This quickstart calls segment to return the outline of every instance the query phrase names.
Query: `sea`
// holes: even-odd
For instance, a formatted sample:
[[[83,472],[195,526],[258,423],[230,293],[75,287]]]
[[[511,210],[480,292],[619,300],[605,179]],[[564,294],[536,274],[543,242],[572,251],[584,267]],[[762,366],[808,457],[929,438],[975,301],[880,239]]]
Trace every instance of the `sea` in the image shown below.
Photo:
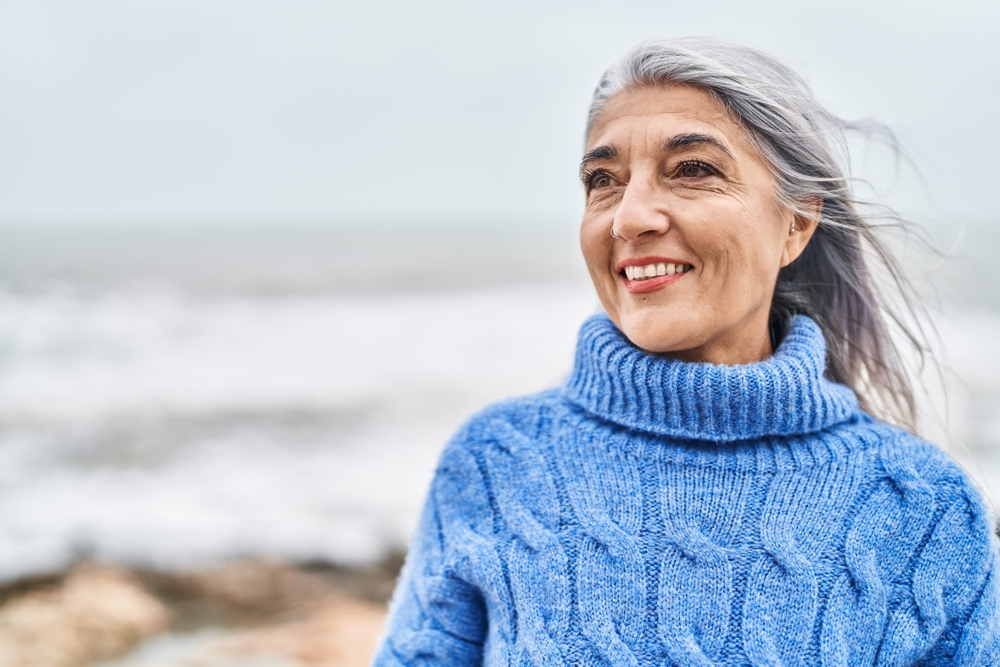
[[[533,233],[379,230],[348,234],[339,228],[271,226],[21,227],[0,228],[0,581],[61,570],[82,559],[97,558],[141,568],[182,569],[248,556],[360,566],[406,549],[440,450],[464,420],[491,402],[556,386],[570,370],[578,327],[599,308],[570,228]],[[1000,224],[977,223],[954,235],[947,250],[915,271],[928,306],[937,364],[927,364],[920,376],[922,433],[953,454],[979,482],[993,506],[1000,495],[1000,261]]]

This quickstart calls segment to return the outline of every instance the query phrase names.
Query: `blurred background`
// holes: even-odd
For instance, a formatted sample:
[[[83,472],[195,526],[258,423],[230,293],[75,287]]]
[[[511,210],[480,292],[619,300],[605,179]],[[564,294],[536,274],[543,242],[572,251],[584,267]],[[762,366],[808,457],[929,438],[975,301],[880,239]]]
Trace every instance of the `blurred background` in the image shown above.
[[[884,147],[853,141],[854,174],[866,180],[865,193],[919,224],[944,256],[901,242],[908,269],[930,305],[943,372],[926,374],[922,431],[959,458],[990,494],[1000,486],[1000,209],[996,194],[1000,151],[1000,4],[992,0],[655,2],[283,2],[258,0],[0,1],[0,602],[0,665],[365,665],[439,450],[465,417],[491,401],[556,385],[569,370],[577,328],[598,306],[577,249],[576,230],[583,202],[576,174],[589,95],[607,63],[647,36],[709,35],[741,41],[783,57],[802,73],[828,108],[848,118],[876,118],[896,130],[907,156],[899,161]]]

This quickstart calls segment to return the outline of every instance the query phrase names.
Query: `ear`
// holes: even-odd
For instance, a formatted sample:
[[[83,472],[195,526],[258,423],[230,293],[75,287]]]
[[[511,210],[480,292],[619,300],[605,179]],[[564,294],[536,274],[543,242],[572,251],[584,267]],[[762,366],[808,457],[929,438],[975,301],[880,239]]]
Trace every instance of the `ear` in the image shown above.
[[[816,229],[821,218],[822,210],[822,199],[818,197],[800,202],[800,212],[791,214],[791,222],[788,235],[783,249],[780,266],[783,268],[793,262],[802,253]]]

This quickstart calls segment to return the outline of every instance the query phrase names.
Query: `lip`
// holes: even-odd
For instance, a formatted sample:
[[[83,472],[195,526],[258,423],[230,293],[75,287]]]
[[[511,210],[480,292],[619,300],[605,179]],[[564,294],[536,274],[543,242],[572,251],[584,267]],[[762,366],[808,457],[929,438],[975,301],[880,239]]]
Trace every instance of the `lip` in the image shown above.
[[[619,276],[628,292],[634,294],[651,292],[660,289],[685,277],[690,271],[678,274],[668,275],[637,281],[628,280],[622,273],[627,266],[642,266],[661,263],[686,264],[691,263],[679,259],[656,256],[646,256],[637,258],[628,258],[620,261],[617,268]]]

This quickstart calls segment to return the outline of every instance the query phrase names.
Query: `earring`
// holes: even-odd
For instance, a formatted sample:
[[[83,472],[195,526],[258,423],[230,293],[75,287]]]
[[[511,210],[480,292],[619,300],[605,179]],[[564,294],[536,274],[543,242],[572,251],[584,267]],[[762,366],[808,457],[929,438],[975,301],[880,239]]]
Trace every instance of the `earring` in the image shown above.
[[[796,231],[796,227],[794,219],[793,220],[791,224],[790,233],[795,233]]]

